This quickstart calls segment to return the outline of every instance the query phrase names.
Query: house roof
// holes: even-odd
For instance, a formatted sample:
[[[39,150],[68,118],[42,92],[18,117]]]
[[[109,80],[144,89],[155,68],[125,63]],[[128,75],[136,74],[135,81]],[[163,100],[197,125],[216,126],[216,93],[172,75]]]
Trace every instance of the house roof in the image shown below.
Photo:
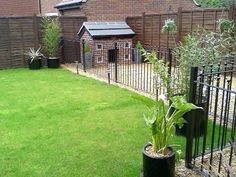
[[[86,0],[63,0],[63,1],[59,3],[54,7],[60,10],[64,10],[69,9],[77,8],[83,3],[88,1]]]
[[[78,33],[79,38],[82,36],[85,31],[85,30],[93,37],[102,37],[121,36],[131,36],[135,35],[134,31],[128,26],[126,22],[84,22],[81,28]]]

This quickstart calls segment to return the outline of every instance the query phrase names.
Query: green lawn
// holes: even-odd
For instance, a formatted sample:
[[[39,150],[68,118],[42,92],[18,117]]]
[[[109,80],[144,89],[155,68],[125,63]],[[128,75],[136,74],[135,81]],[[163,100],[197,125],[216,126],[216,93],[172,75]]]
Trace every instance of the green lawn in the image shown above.
[[[141,150],[143,146],[149,138],[149,132],[146,128],[142,117],[145,107],[136,100],[132,98],[133,93],[127,90],[123,89],[84,77],[74,75],[67,71],[62,69],[54,70],[45,69],[37,71],[31,71],[27,69],[17,69],[13,70],[0,70],[0,177],[17,177],[76,177],[139,177],[142,161]],[[173,144],[179,143],[183,150],[185,146],[185,139],[177,137]]]
[[[0,71],[0,162],[0,176],[29,177],[55,176],[72,177],[76,176],[83,177],[131,177],[138,176],[141,168],[141,149],[146,142],[149,135],[142,118],[142,114],[145,107],[135,100],[131,98],[132,93],[126,90],[90,79],[83,77],[79,77],[63,69],[55,70],[51,70],[45,69],[37,71],[32,71],[25,69],[17,69],[15,70],[6,70]]]

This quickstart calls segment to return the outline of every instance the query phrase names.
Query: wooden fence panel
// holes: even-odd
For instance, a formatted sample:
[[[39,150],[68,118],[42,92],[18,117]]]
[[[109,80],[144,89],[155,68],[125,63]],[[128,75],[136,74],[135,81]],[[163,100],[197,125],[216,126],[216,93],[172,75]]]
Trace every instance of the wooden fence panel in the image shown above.
[[[77,34],[82,26],[83,22],[87,21],[87,18],[85,17],[60,17],[60,19],[62,31],[64,41],[62,51],[63,60],[61,61],[64,63],[73,63],[76,61],[80,61],[81,56],[80,51],[80,42],[78,41]]]
[[[83,22],[87,21],[87,18],[85,17],[60,17],[61,26],[63,35],[64,40],[65,39],[69,39],[74,40],[77,36],[77,34],[83,23]]]
[[[136,34],[134,41],[134,45],[137,41],[141,41],[144,46],[148,46],[157,48],[171,48],[175,47],[175,42],[182,40],[184,36],[191,33],[199,28],[204,28],[207,30],[217,31],[217,20],[221,18],[228,18],[232,20],[236,21],[236,15],[235,10],[236,8],[232,6],[230,9],[202,9],[190,11],[184,11],[180,8],[177,13],[167,14],[159,14],[145,15],[145,12],[142,16],[136,17],[127,17],[126,21],[130,26]],[[177,27],[177,32],[174,34],[161,33],[161,29],[165,22],[168,18],[174,19],[176,23]]]
[[[26,60],[25,52],[31,47],[38,47],[38,43],[36,39],[37,37],[38,39],[37,33],[35,33],[35,27],[34,23],[35,19],[34,17],[8,17],[4,18],[0,18],[0,69],[9,68],[13,68],[24,67],[26,64],[25,60]]]
[[[26,67],[26,62],[27,56],[24,55],[31,47],[38,48],[41,43],[42,32],[41,23],[42,17],[32,16],[34,17],[6,17],[0,18],[0,69]],[[83,22],[87,20],[85,17],[60,17],[59,19],[61,23],[62,35],[64,39],[68,39],[75,40],[77,33],[82,25]],[[66,58],[72,60],[77,59],[80,55],[80,48],[77,43],[71,49],[71,45],[75,43],[65,42],[63,48],[66,52],[61,55]],[[76,51],[74,53],[72,49]],[[63,57],[62,61],[65,59]]]

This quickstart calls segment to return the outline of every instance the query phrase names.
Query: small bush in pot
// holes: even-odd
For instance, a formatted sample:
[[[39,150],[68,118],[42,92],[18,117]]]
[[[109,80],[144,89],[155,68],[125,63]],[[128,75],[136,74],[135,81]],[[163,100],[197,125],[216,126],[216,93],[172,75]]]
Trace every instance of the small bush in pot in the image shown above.
[[[133,58],[135,59],[133,59],[136,64],[138,64],[142,62],[143,60],[144,62],[144,57],[142,57],[142,51],[143,47],[140,41],[138,41],[137,44],[136,44],[134,49],[133,50]]]
[[[36,51],[34,48],[30,48],[28,52],[24,54],[27,55],[29,58],[28,57],[27,61],[29,68],[30,69],[34,70],[35,69],[40,69],[42,66],[42,60],[43,54],[41,52],[41,48],[38,48]]]
[[[60,48],[61,39],[60,32],[60,25],[58,19],[46,17],[42,20],[43,35],[42,39],[43,47],[44,50],[48,55],[47,63],[49,68],[58,68],[60,64],[59,57],[57,56]]]
[[[149,113],[144,115],[144,118],[147,125],[150,128],[152,136],[152,141],[144,147],[143,152],[143,177],[175,177],[175,161],[176,157],[179,157],[180,151],[176,151],[177,155],[174,151],[171,142],[172,139],[175,134],[175,126],[178,125],[179,127],[183,126],[185,121],[182,116],[186,113],[194,109],[201,109],[194,105],[185,101],[184,97],[180,96],[177,96],[170,98],[172,102],[170,106],[165,105],[164,99],[159,99],[155,102],[151,102],[141,97],[135,97],[144,103],[148,107]],[[174,111],[170,110],[174,109]]]

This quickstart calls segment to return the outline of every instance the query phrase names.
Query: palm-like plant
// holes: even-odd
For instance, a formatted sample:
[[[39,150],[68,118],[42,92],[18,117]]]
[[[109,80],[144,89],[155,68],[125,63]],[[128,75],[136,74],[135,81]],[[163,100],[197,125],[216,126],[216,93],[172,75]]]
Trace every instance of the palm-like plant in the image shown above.
[[[29,50],[26,54],[25,52],[25,55],[29,56],[30,60],[30,64],[31,63],[36,59],[38,59],[38,58],[43,56],[43,54],[41,52],[41,47],[39,47],[36,51],[34,48],[30,48],[30,52]]]

